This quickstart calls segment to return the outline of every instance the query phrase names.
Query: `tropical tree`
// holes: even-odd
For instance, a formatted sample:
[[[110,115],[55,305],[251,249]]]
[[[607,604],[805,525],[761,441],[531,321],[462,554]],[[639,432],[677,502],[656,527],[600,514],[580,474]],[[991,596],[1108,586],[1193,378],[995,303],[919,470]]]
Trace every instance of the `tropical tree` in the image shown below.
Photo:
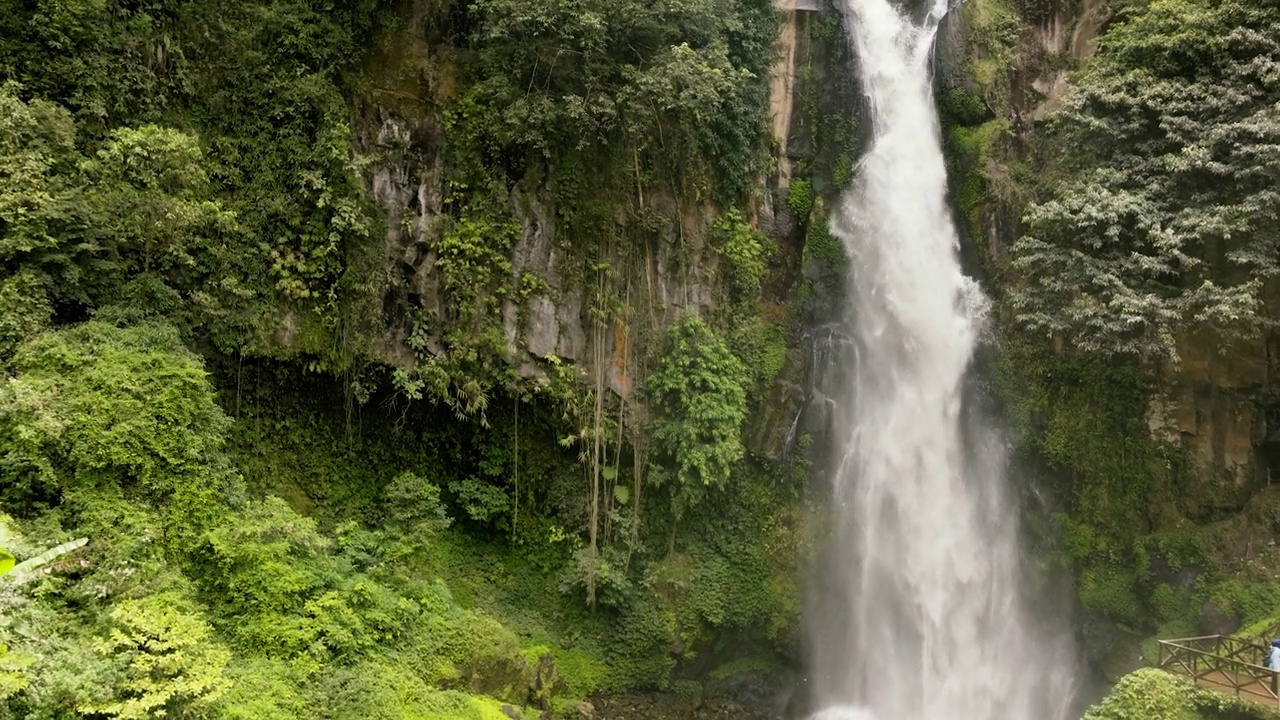
[[[1052,195],[1027,209],[1025,233],[1013,247],[1013,263],[1025,281],[1011,296],[1021,322],[1034,330],[1063,337],[1081,349],[1148,360],[1177,360],[1176,337],[1189,326],[1225,337],[1249,335],[1264,324],[1263,289],[1280,271],[1280,23],[1280,5],[1232,0],[1160,0],[1107,33],[1099,56],[1080,77],[1049,127],[1049,144],[1062,150]]]
[[[741,426],[747,414],[746,369],[728,347],[702,320],[691,314],[668,329],[666,350],[648,380],[647,387],[654,410],[652,438],[654,450],[674,468],[675,491],[674,496],[677,513],[697,503],[708,488],[723,488],[729,478],[731,465],[742,457]],[[659,470],[652,479],[660,483],[665,479]]]

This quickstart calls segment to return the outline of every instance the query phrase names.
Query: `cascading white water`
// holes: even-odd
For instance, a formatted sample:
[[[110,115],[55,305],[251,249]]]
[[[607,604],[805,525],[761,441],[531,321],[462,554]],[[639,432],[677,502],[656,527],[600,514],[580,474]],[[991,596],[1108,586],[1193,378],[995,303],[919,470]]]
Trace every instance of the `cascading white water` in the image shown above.
[[[931,0],[922,20],[914,21],[889,0],[841,0],[854,41],[873,125],[872,142],[832,222],[832,232],[842,240],[850,258],[848,334],[851,339],[846,378],[827,393],[835,396],[837,431],[844,440],[834,461],[835,548],[823,567],[826,590],[812,621],[813,691],[821,720],[1063,720],[1070,711],[1075,682],[1065,639],[1034,618],[1020,580],[1016,510],[1006,497],[1003,445],[997,431],[964,406],[963,386],[981,332],[988,301],[960,267],[957,236],[946,201],[946,175],[931,87],[930,58],[936,29],[948,10],[948,0]]]

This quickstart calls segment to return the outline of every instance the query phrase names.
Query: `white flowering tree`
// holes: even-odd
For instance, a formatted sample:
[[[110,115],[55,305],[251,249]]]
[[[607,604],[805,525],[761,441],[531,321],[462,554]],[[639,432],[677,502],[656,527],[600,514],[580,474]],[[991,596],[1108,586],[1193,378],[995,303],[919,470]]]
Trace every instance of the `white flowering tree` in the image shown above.
[[[1175,336],[1188,327],[1228,337],[1250,335],[1267,322],[1262,308],[1266,283],[1280,272],[1280,5],[1274,2],[1159,0],[1108,33],[1099,56],[1080,77],[1049,126],[1050,143],[1064,155],[1050,171],[1050,196],[1026,210],[1024,234],[1013,246],[1013,264],[1024,280],[1010,297],[1021,324],[1063,338],[1079,349],[1155,361],[1178,361]]]

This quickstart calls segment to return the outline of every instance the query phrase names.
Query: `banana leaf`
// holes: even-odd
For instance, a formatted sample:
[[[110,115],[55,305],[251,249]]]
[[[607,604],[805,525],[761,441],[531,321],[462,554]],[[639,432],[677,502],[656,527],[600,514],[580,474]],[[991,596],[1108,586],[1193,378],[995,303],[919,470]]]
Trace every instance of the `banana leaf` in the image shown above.
[[[30,579],[39,568],[59,557],[82,547],[88,543],[88,538],[81,538],[59,545],[12,567],[10,575],[16,583],[20,583]]]

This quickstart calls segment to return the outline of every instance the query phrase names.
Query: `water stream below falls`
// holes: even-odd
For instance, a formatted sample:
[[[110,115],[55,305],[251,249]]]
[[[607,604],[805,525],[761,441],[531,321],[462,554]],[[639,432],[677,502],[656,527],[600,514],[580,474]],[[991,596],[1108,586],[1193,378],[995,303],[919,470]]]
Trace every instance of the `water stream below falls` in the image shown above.
[[[1004,443],[996,427],[965,406],[963,386],[983,329],[988,303],[978,286],[961,272],[957,235],[946,199],[946,175],[931,87],[930,60],[935,33],[948,8],[947,0],[932,0],[914,19],[889,0],[839,0],[846,15],[873,124],[872,142],[832,222],[832,232],[843,241],[851,262],[841,375],[836,387],[825,388],[836,410],[837,451],[833,461],[834,548],[821,568],[823,587],[812,620],[813,692],[822,720],[1064,720],[1076,685],[1067,640],[1036,616],[1023,590],[1017,512],[1006,488]]]

